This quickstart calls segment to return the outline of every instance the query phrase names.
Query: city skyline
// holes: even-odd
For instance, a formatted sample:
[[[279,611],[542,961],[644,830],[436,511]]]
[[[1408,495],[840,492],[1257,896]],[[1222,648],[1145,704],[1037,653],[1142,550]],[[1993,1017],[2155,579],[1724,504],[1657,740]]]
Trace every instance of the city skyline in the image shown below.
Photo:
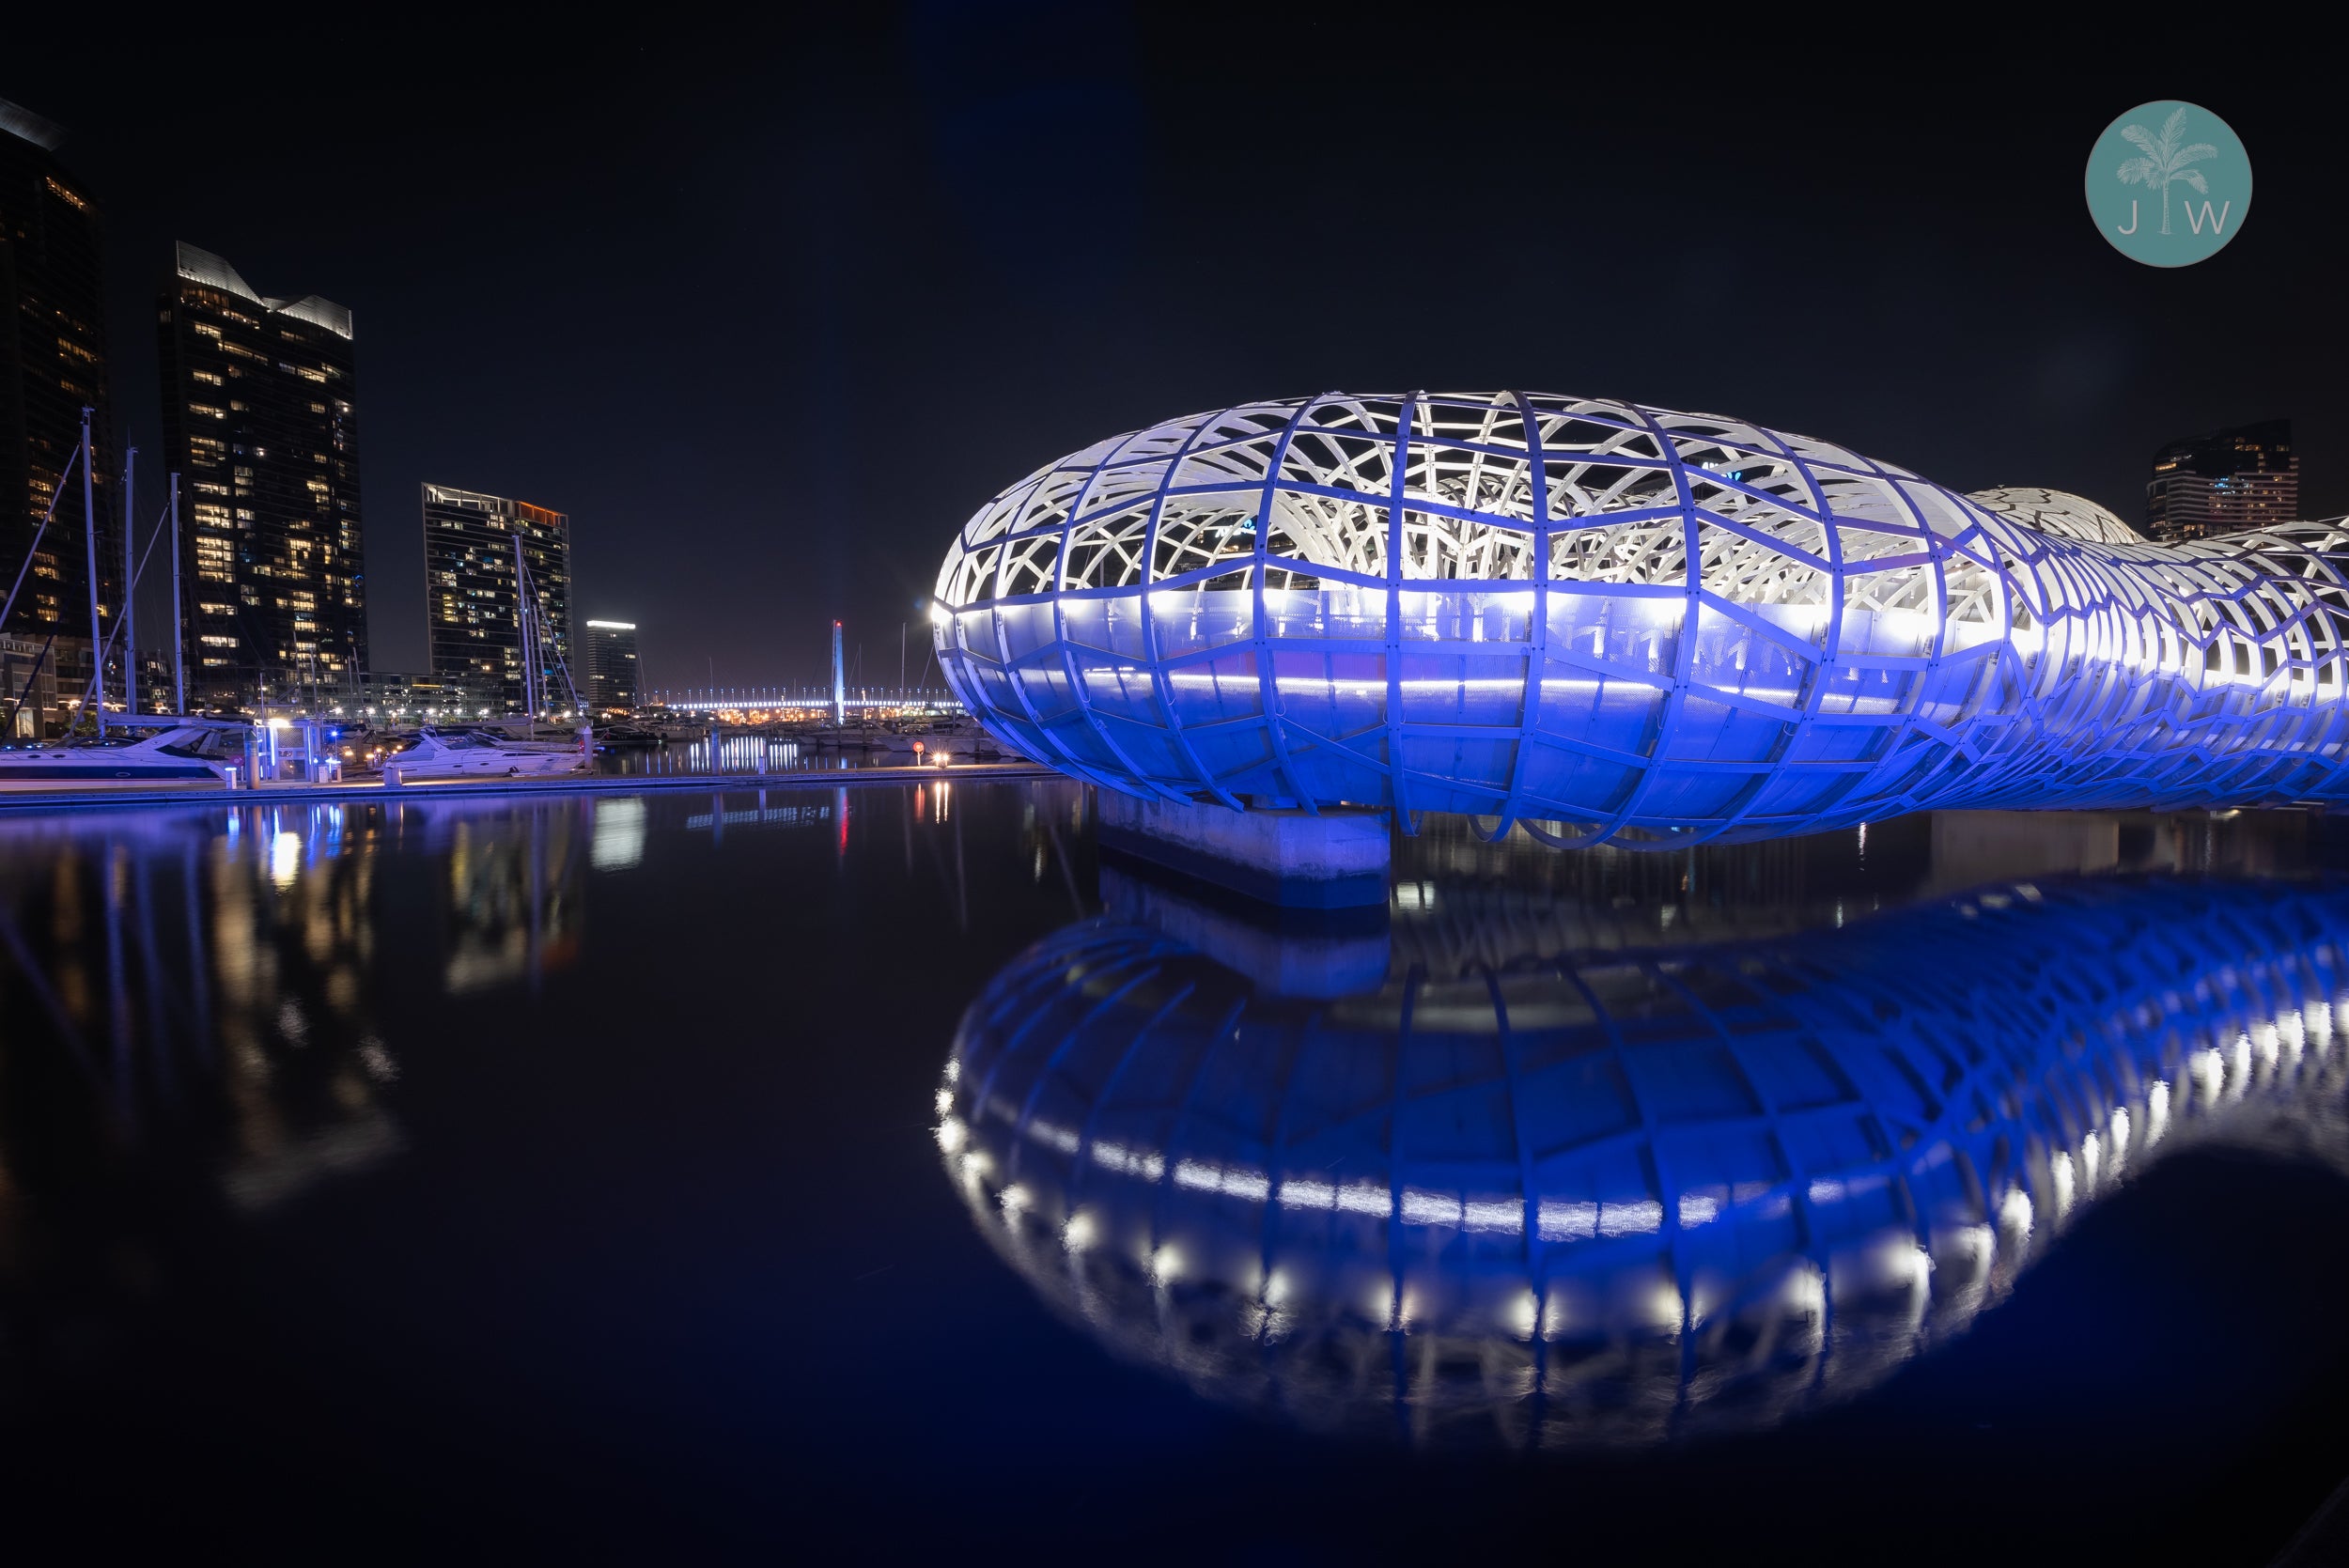
[[[0,1444],[27,1559],[164,1560],[877,1560],[1118,1553],[1146,1561],[2090,1562],[2349,1562],[2349,321],[2332,62],[2285,34],[1957,17],[1933,34],[1533,7],[1289,7],[1162,0],[883,0],[860,7],[666,9],[651,25],[342,7],[145,18],[39,7],[0,37],[0,551],[27,591],[0,639]]]
[[[398,518],[416,482],[454,474],[490,493],[552,497],[573,517],[582,613],[640,620],[650,675],[745,682],[821,678],[830,620],[876,647],[931,589],[922,567],[981,500],[1076,442],[1247,397],[1364,383],[1455,389],[1523,383],[1716,411],[1822,431],[1964,489],[2046,482],[2137,518],[2146,454],[2160,438],[2290,411],[2301,428],[2305,512],[2349,510],[2349,394],[2317,372],[2342,331],[2313,257],[2338,253],[2339,214],[2287,196],[2212,262],[2163,278],[2122,263],[2079,213],[2077,152],[2134,87],[2118,54],[2053,97],[1953,61],[1901,87],[1858,73],[1838,110],[1775,99],[1794,136],[1850,118],[1912,127],[1972,103],[1999,187],[1974,206],[1901,173],[1890,136],[1777,171],[1736,224],[1626,222],[1583,198],[1588,173],[1533,179],[1457,245],[1437,207],[1407,202],[1396,232],[1366,204],[1275,210],[1328,265],[1250,264],[1143,189],[1183,181],[1192,116],[1251,104],[1274,140],[1307,146],[1313,112],[1275,91],[1282,59],[1333,46],[1373,91],[1397,66],[1268,23],[1263,48],[1236,57],[1100,8],[1010,8],[987,28],[946,9],[765,32],[528,55],[574,83],[560,110],[482,92],[523,57],[494,40],[457,60],[414,42],[372,40],[332,120],[290,144],[270,132],[282,112],[259,95],[140,95],[175,78],[141,63],[106,81],[36,70],[0,88],[69,131],[62,153],[107,210],[110,323],[119,339],[152,291],[148,257],[183,233],[234,257],[248,275],[316,286],[370,324],[365,512]],[[1488,116],[1496,147],[1574,145],[1626,188],[1676,190],[1736,136],[1734,95],[1654,96],[1600,83],[1557,101],[1439,60],[1412,72],[1410,98],[1428,116]],[[398,526],[370,543],[371,660],[386,669],[424,665],[425,567],[417,544]],[[2288,101],[2220,71],[2205,97],[2243,132],[2275,191],[2311,171]],[[151,366],[117,348],[123,437],[153,445]],[[421,66],[480,110],[458,126],[419,119],[407,84]],[[1445,190],[1455,155],[1428,146],[1398,152],[1397,189]],[[915,390],[953,408],[909,458],[893,408]],[[1523,302],[1499,325],[1387,303],[1439,298]],[[1104,191],[1068,241],[1030,243],[1073,189]],[[289,65],[313,43],[269,40],[254,58]],[[1395,279],[1380,259],[1401,236],[1416,259]]]

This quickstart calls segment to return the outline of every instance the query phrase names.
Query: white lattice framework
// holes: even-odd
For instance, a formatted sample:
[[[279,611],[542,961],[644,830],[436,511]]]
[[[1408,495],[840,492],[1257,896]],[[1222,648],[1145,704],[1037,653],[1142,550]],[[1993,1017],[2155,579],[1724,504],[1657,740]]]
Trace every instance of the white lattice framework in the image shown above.
[[[1330,396],[1194,415],[1105,441],[1047,465],[983,506],[957,538],[938,579],[937,643],[949,680],[980,721],[1013,748],[1128,794],[1236,806],[1360,804],[1477,815],[1496,835],[1519,821],[1549,842],[1670,845],[1816,831],[1934,806],[2179,807],[2347,799],[2349,530],[2302,523],[2188,545],[2152,544],[2091,502],[2047,489],[1959,493],[1830,444],[1716,416],[1537,394]]]

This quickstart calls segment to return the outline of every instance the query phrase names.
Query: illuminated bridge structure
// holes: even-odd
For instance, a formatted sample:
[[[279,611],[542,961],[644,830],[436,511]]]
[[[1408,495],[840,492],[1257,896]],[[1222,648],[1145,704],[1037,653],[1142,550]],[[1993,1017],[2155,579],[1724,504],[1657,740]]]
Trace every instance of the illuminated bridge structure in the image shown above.
[[[685,689],[648,692],[646,703],[675,711],[719,714],[765,712],[830,713],[835,703],[832,688],[761,687]],[[840,706],[852,711],[879,710],[941,714],[961,712],[961,703],[953,691],[932,689],[847,688],[840,699]]]
[[[944,1162],[984,1235],[1046,1300],[1124,1356],[1179,1376],[1203,1395],[1328,1431],[1535,1448],[1632,1444],[1767,1426],[1870,1388],[1990,1308],[2076,1216],[2156,1157],[2203,1136],[2248,1137],[2341,1164],[2340,1105],[2349,1075],[2349,891],[2155,879],[2004,885],[1836,929],[1750,942],[1479,963],[1431,974],[1422,952],[1371,993],[1325,1002],[1270,996],[1156,929],[1096,920],[1051,936],[1003,970],[966,1013],[937,1096]]]
[[[1812,831],[1939,806],[2187,807],[2349,800],[2348,530],[2300,523],[2183,546],[2150,543],[2089,501],[2049,490],[1961,493],[1827,442],[1729,419],[1605,400],[1506,393],[1324,396],[1241,405],[1109,439],[1044,466],[980,508],[954,542],[937,582],[936,641],[950,685],[1009,749],[1132,796],[1239,808],[1360,806],[1477,815],[1495,837],[1519,822],[1548,843],[1671,846]]]

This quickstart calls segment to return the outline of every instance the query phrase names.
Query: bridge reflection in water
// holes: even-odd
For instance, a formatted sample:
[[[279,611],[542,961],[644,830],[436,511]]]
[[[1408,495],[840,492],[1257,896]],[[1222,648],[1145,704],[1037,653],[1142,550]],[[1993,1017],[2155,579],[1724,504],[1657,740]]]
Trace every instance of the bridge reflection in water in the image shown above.
[[[1213,940],[1220,915],[1163,891],[1105,890],[1153,924],[1112,917],[1066,927],[1003,970],[967,1012],[937,1094],[939,1145],[981,1232],[1043,1297],[1122,1355],[1174,1373],[1201,1394],[1331,1433],[1389,1433],[1415,1442],[1573,1450],[1765,1428],[1869,1388],[1990,1309],[2080,1212],[2170,1150],[2213,1134],[2285,1141],[2338,1157],[2349,1021],[2349,888],[2128,876],[2003,882],[1821,931],[1682,946],[1632,943],[1565,957],[1512,936],[1551,928],[1486,893],[1438,886],[1440,931],[1397,898],[1392,934]],[[1252,980],[1199,951],[1242,952]]]

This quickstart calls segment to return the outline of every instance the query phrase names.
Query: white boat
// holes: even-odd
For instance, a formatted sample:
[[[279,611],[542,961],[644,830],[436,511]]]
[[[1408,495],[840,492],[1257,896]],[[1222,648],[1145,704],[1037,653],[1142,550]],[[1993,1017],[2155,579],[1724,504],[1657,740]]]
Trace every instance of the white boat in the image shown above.
[[[568,773],[586,769],[592,757],[592,730],[583,725],[572,741],[521,741],[491,731],[423,729],[412,746],[387,755],[381,763],[387,783],[404,784],[416,780],[471,777],[523,777]]]
[[[233,785],[252,726],[244,722],[164,718],[136,721],[101,739],[92,737],[40,743],[27,742],[0,747],[0,787],[95,785],[129,783],[175,784],[194,787]]]

